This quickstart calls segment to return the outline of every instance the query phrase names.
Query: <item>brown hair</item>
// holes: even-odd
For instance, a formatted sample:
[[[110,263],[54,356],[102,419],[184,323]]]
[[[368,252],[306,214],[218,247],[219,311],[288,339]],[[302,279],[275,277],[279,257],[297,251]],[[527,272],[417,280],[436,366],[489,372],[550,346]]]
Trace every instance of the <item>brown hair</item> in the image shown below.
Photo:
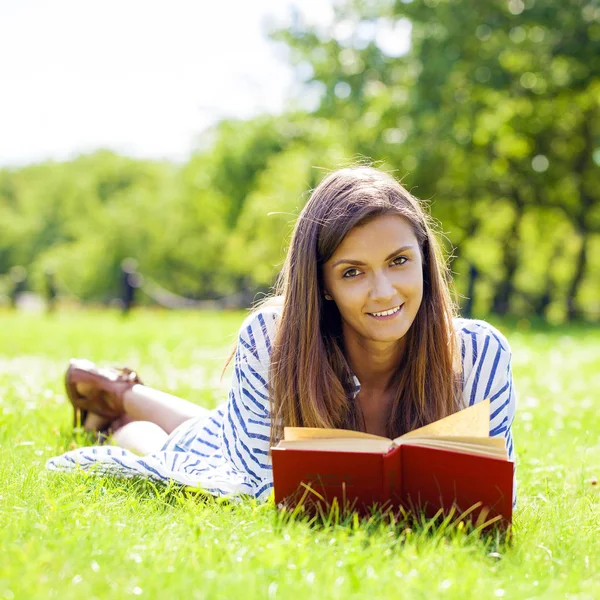
[[[450,292],[450,276],[428,216],[415,198],[390,175],[371,167],[354,167],[333,172],[318,185],[298,218],[284,266],[274,292],[283,298],[283,307],[271,357],[269,380],[269,391],[271,406],[271,442],[281,439],[284,426],[364,429],[364,421],[354,400],[352,374],[342,348],[341,319],[335,303],[324,301],[321,267],[332,255],[350,230],[384,214],[394,214],[404,217],[411,226],[420,246],[423,268],[423,299],[414,321],[407,333],[406,351],[391,380],[396,392],[389,417],[388,436],[394,437],[458,411],[459,379],[456,341],[452,324],[455,311]]]

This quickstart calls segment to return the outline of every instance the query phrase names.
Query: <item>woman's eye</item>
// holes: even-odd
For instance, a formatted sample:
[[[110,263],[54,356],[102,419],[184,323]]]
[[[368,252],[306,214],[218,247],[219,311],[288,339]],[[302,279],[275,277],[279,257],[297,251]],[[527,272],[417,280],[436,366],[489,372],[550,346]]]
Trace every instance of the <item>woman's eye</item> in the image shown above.
[[[354,278],[360,274],[360,269],[352,268],[345,271],[342,276],[344,278]],[[399,256],[392,261],[392,265],[400,266],[406,263],[409,259],[405,256]]]

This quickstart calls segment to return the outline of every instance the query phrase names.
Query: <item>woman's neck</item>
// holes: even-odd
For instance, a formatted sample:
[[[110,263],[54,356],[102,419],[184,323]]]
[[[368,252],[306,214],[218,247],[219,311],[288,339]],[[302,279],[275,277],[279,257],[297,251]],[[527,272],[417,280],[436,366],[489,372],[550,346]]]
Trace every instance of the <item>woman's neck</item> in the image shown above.
[[[362,338],[358,338],[354,335],[344,333],[344,343],[345,355],[352,370],[361,384],[361,389],[376,394],[385,392],[397,367],[401,360],[405,347],[405,338],[392,342],[375,342]]]

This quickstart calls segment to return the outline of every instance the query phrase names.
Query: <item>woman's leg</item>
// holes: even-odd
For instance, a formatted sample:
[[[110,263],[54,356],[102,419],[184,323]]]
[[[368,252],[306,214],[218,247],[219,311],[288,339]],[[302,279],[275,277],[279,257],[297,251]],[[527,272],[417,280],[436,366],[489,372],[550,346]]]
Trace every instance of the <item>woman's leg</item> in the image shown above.
[[[210,411],[195,404],[180,398],[137,383],[123,393],[123,405],[124,415],[115,421],[98,416],[93,413],[89,413],[84,426],[85,430],[94,431],[100,430],[112,423],[114,428],[120,428],[132,421],[145,421],[157,425],[167,433],[171,433],[178,425],[191,418],[204,415]],[[77,390],[84,398],[96,387],[92,384],[84,383],[77,383]],[[106,392],[106,396],[111,396],[111,392]]]
[[[146,455],[160,451],[167,440],[169,434],[179,425],[187,420],[208,413],[207,409],[172,395],[142,385],[137,384],[123,394],[123,406],[126,414],[113,422],[113,429],[112,440],[116,445],[141,455]]]
[[[98,431],[110,425],[112,431],[111,440],[113,444],[143,456],[160,451],[167,440],[169,434],[179,425],[188,419],[208,413],[206,409],[178,397],[141,385],[137,384],[123,394],[124,414],[112,422],[92,413],[88,414],[84,427],[87,431]],[[78,390],[82,393],[86,391],[85,385],[78,385]]]
[[[144,455],[159,451],[164,445],[170,433],[185,421],[195,417],[206,415],[209,411],[195,404],[174,396],[131,381],[136,374],[126,369],[98,369],[92,362],[81,360],[71,360],[66,376],[67,393],[76,411],[81,411],[80,415],[85,415],[85,422],[81,424],[86,431],[98,431],[111,430],[114,444],[139,454]]]
[[[123,394],[123,407],[127,416],[136,421],[145,421],[156,425],[168,434],[186,420],[208,414],[208,410],[195,404],[180,398],[137,383]]]
[[[167,440],[168,436],[166,431],[156,424],[148,421],[132,421],[115,430],[111,436],[113,444],[143,456],[157,452],[161,450]]]

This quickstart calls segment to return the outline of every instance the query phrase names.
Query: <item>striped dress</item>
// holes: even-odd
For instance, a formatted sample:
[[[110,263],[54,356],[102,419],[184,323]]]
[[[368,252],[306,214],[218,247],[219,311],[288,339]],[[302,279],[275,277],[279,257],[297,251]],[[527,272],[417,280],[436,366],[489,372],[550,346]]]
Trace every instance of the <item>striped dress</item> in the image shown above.
[[[47,464],[47,469],[73,471],[81,469],[98,474],[111,474],[128,477],[139,476],[165,481],[174,481],[218,496],[248,494],[262,500],[267,499],[273,486],[271,465],[268,453],[270,442],[270,421],[268,391],[268,375],[270,354],[280,312],[279,307],[265,307],[247,317],[240,329],[231,386],[227,402],[218,408],[183,423],[171,434],[160,452],[142,457],[115,446],[100,446],[80,448],[50,459]],[[484,321],[455,319],[454,324],[460,343],[463,367],[462,397],[465,408],[489,397],[491,404],[490,435],[504,438],[510,459],[515,456],[511,428],[515,411],[515,400],[510,363],[511,353],[508,343],[499,331]],[[355,395],[360,391],[360,384],[355,376]]]

